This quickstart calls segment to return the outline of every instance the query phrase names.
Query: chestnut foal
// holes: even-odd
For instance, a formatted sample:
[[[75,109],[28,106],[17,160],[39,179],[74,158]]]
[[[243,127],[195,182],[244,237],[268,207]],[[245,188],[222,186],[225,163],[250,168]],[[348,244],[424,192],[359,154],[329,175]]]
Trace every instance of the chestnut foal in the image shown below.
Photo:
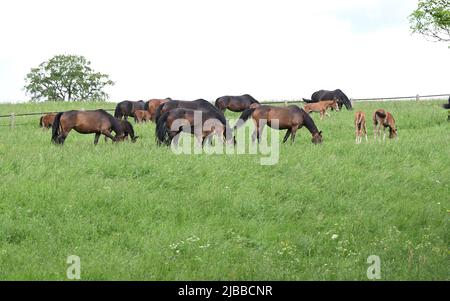
[[[367,142],[368,141],[366,125],[366,115],[364,112],[360,111],[359,111],[355,113],[355,122],[356,140],[356,144],[360,144],[362,141],[362,137],[364,133],[366,141]]]
[[[151,120],[151,116],[150,112],[143,110],[136,110],[134,113],[134,119],[136,123],[138,123],[147,122]]]
[[[320,114],[320,119],[322,120],[325,115],[330,117],[330,114],[326,111],[330,108],[334,108],[337,111],[339,111],[339,107],[336,99],[332,100],[325,100],[315,103],[309,103],[303,108],[306,113],[317,112],[321,113]]]
[[[389,128],[389,138],[397,138],[397,130],[395,126],[395,120],[390,112],[388,112],[382,109],[378,109],[380,110],[375,111],[373,115],[374,128],[374,132],[375,140],[377,140],[377,136],[381,136],[381,127],[383,127],[383,141],[385,140],[386,136],[386,128]]]

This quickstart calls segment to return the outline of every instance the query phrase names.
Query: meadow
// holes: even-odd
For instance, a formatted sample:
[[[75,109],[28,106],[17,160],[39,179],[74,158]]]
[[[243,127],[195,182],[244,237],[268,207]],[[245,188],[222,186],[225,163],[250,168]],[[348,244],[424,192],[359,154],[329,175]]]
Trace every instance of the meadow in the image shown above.
[[[71,132],[62,147],[53,145],[50,140],[51,133],[38,128],[39,116],[17,117],[15,128],[8,128],[8,118],[0,118],[0,280],[66,280],[67,257],[74,254],[81,258],[81,280],[367,280],[368,256],[377,254],[381,261],[381,280],[449,280],[450,154],[450,123],[440,101],[420,102],[376,102],[354,103],[355,110],[364,110],[368,116],[369,142],[355,145],[353,112],[343,110],[322,121],[314,114],[314,119],[324,138],[323,145],[313,145],[307,129],[299,130],[295,144],[281,145],[279,163],[272,166],[259,165],[260,155],[174,155],[169,148],[155,146],[154,124],[135,125],[135,130],[140,137],[137,143],[105,143],[102,137],[98,146],[93,145],[93,136]],[[43,103],[39,104],[1,104],[0,114],[66,110],[74,108],[114,108],[113,103]],[[396,117],[399,136],[398,141],[373,142],[371,115],[377,108],[385,108]],[[227,113],[230,118],[239,115]]]

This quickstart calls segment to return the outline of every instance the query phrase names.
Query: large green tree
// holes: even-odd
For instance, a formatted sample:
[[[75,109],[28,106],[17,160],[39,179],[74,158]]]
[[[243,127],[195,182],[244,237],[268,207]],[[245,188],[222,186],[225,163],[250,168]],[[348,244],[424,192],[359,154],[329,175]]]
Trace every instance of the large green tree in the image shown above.
[[[36,68],[32,68],[25,78],[25,90],[31,97],[31,101],[105,101],[110,96],[103,90],[108,86],[114,85],[114,81],[110,80],[108,75],[96,72],[90,67],[91,63],[84,56],[68,55],[58,55],[42,63]]]
[[[421,34],[434,41],[441,41],[450,42],[450,0],[419,0],[417,9],[410,15],[409,19],[412,32]]]

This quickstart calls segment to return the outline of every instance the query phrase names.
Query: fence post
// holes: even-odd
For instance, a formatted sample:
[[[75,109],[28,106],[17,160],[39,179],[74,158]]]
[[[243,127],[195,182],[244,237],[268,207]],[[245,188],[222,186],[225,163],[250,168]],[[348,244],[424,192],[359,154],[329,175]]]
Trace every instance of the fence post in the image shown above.
[[[419,101],[420,99],[420,97],[418,93],[416,96],[416,101]]]
[[[284,103],[287,108],[288,105],[288,101],[286,99]]]
[[[15,113],[11,113],[10,118],[10,126],[11,128],[15,127]]]

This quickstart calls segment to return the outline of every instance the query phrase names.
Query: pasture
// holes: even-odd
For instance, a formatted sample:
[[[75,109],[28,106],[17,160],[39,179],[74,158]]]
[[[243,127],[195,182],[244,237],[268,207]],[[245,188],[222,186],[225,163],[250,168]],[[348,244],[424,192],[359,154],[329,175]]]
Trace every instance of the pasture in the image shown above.
[[[450,124],[447,120],[447,111],[440,107],[443,101],[418,102],[354,103],[354,111],[331,112],[331,118],[320,119],[316,113],[313,117],[324,138],[323,145],[313,145],[307,129],[298,130],[296,144],[281,145],[279,163],[273,166],[260,166],[258,155],[175,155],[168,148],[156,146],[153,123],[133,125],[139,138],[137,143],[105,143],[102,136],[98,146],[93,145],[93,136],[71,132],[63,147],[50,143],[50,131],[44,132],[38,126],[39,116],[17,117],[15,128],[10,129],[6,117],[0,120],[0,280],[66,280],[67,256],[76,255],[81,258],[81,280],[367,280],[367,259],[371,254],[381,257],[381,280],[449,280],[450,154]],[[113,108],[111,103],[46,103],[34,104],[0,105],[0,114],[76,109]],[[397,122],[399,141],[373,142],[372,111],[383,107],[393,114]],[[355,144],[354,113],[363,109],[368,117],[369,143]],[[240,115],[227,111],[226,116],[235,118]]]

